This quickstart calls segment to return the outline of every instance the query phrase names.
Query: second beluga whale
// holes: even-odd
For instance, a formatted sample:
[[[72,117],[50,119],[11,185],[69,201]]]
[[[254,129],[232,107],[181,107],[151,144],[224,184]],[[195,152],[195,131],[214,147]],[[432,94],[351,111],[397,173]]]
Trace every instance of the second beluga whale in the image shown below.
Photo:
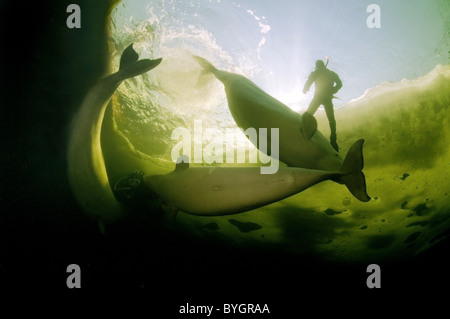
[[[238,126],[244,130],[251,127],[259,131],[260,128],[266,128],[269,133],[271,128],[279,128],[279,160],[290,166],[327,171],[338,171],[343,164],[343,160],[326,139],[317,129],[317,123],[314,117],[308,113],[301,115],[268,94],[247,78],[242,75],[217,69],[207,60],[198,56],[194,56],[202,67],[204,73],[211,73],[224,84],[230,112]],[[334,179],[338,182],[345,183],[354,196],[363,202],[371,200],[366,191],[365,177],[362,171],[364,164],[362,150],[364,140],[360,139],[353,144],[352,149],[359,150],[352,153],[353,160],[358,162],[361,170],[358,174],[351,175],[351,182],[348,176],[342,176]],[[268,132],[268,144],[271,138]],[[272,149],[268,145],[267,150]]]
[[[138,55],[133,49],[132,44],[123,51],[120,62],[120,68],[117,72],[103,78],[88,92],[79,109],[72,120],[67,150],[68,175],[70,186],[75,197],[85,212],[98,221],[102,230],[105,223],[116,221],[122,217],[123,211],[121,206],[117,201],[111,189],[105,163],[101,142],[101,131],[105,112],[115,91],[124,80],[140,75],[151,70],[160,64],[161,58],[153,60],[146,59],[138,60]]]

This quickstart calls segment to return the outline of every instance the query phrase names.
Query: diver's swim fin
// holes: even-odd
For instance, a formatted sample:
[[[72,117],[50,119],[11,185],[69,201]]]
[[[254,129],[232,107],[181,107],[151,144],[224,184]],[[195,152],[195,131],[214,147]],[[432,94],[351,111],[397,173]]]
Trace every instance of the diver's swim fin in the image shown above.
[[[343,175],[339,178],[347,187],[352,194],[359,200],[365,202],[369,201],[371,199],[367,193],[366,189],[366,185],[365,176],[362,171],[364,164],[362,149],[364,141],[362,138],[353,144],[349,150],[345,158],[342,166],[341,171]]]

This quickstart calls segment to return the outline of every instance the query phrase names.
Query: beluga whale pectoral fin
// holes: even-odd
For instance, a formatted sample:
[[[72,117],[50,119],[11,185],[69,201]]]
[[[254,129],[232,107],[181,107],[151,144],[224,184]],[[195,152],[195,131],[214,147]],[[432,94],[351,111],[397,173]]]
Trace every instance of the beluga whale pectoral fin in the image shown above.
[[[310,139],[317,130],[317,122],[314,116],[307,112],[305,112],[302,116],[302,123],[301,132],[305,139]]]
[[[351,193],[359,200],[365,202],[369,201],[372,198],[367,194],[365,176],[362,170],[364,166],[364,161],[363,157],[362,148],[364,143],[364,139],[360,139],[353,144],[347,153],[340,171],[341,171],[342,175],[338,179],[343,182]]]

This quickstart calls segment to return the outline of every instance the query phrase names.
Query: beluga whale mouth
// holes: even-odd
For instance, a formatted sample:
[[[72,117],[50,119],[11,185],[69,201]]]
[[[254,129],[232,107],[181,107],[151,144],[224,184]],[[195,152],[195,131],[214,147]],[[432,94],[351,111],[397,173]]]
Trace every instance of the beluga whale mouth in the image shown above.
[[[122,207],[115,198],[110,186],[101,145],[101,130],[106,108],[115,91],[124,80],[140,75],[153,69],[161,63],[161,58],[153,60],[148,59],[138,60],[138,56],[131,43],[124,51],[121,56],[120,67],[118,71],[101,79],[87,94],[72,121],[68,145],[67,159],[68,163],[68,175],[71,189],[81,207],[92,217],[102,224],[120,219],[123,215]]]

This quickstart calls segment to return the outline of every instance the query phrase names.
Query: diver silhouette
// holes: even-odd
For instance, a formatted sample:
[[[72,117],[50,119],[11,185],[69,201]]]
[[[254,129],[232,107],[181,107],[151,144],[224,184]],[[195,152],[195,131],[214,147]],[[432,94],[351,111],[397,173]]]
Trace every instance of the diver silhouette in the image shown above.
[[[316,67],[315,71],[311,72],[303,89],[303,93],[306,94],[313,83],[315,83],[315,91],[314,96],[309,105],[307,112],[312,115],[316,112],[320,105],[323,105],[329,122],[331,132],[330,139],[330,143],[337,152],[339,152],[339,148],[337,144],[336,125],[334,114],[334,107],[332,102],[333,96],[342,86],[342,82],[336,73],[328,69],[322,60],[318,60],[314,63]]]

